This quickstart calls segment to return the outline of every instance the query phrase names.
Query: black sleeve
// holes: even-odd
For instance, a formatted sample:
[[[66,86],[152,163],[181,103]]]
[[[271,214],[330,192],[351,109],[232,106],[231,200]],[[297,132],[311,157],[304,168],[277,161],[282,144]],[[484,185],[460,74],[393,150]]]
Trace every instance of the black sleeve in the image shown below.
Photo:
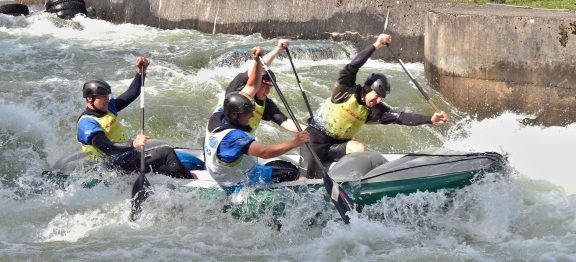
[[[272,99],[266,98],[266,104],[264,112],[263,117],[262,119],[266,121],[272,121],[279,125],[280,125],[289,118],[278,108],[278,107]]]
[[[400,112],[392,110],[391,108],[381,103],[372,108],[365,123],[395,124],[410,126],[414,126],[426,124],[432,124],[431,120],[431,116],[428,116],[419,114]]]
[[[349,86],[339,85],[337,84],[332,91],[331,100],[333,103],[337,104],[342,103],[348,100],[350,96],[356,95],[356,100],[357,98],[358,103],[363,104],[363,102],[358,98],[360,97],[359,90],[360,86]]]
[[[141,79],[140,75],[137,74],[132,81],[132,82],[127,90],[116,98],[116,108],[118,112],[125,108],[136,99],[140,95],[141,89]]]
[[[362,51],[356,55],[356,57],[339,72],[339,76],[336,84],[347,86],[356,86],[356,76],[359,70],[366,62],[372,54],[376,49],[373,45],[369,45],[371,46]]]
[[[232,81],[231,81],[226,90],[226,93],[224,94],[228,94],[235,91],[241,91],[243,87],[247,84],[248,79],[248,75],[247,72],[246,72],[238,74]]]
[[[113,142],[108,139],[103,132],[99,132],[92,136],[91,144],[107,155],[113,155],[126,152],[133,149],[132,145],[127,145],[132,143],[131,142],[123,144]]]
[[[333,103],[341,103],[348,100],[351,95],[355,95],[358,91],[359,86],[356,85],[356,77],[359,70],[366,62],[372,54],[376,49],[373,45],[371,45],[362,51],[356,55],[357,56],[339,72],[339,76],[336,85],[332,91],[332,95],[331,98]]]

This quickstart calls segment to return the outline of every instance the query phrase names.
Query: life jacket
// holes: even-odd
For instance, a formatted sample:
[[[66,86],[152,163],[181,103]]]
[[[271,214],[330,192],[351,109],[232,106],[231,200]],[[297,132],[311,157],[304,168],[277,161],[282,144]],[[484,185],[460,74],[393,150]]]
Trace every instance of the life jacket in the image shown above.
[[[251,128],[251,129],[250,133],[253,134],[259,125],[262,120],[265,109],[266,104],[266,100],[264,100],[262,105],[259,105],[256,101],[255,105],[255,109],[253,112],[253,116],[250,118],[249,123],[248,123]]]
[[[322,131],[331,137],[342,140],[348,140],[353,138],[360,130],[366,122],[370,109],[364,105],[358,103],[356,98],[353,94],[346,102],[336,104],[332,102],[330,97],[321,105],[314,117],[313,126]]]
[[[219,159],[217,155],[217,150],[225,136],[234,129],[227,129],[217,132],[211,132],[205,139],[205,143],[204,148],[206,169],[207,169],[212,177],[223,186],[231,186],[246,181],[248,176],[254,171],[257,163],[257,158],[243,154],[239,159],[231,163],[227,163]]]
[[[116,115],[109,111],[105,115],[101,117],[97,117],[92,115],[84,114],[80,116],[77,123],[79,123],[82,119],[86,118],[90,118],[95,120],[98,124],[104,131],[105,136],[110,140],[114,142],[120,143],[128,141],[129,137],[123,125],[117,120]],[[82,151],[89,156],[92,161],[95,161],[101,159],[108,159],[105,155],[93,145],[81,143]]]

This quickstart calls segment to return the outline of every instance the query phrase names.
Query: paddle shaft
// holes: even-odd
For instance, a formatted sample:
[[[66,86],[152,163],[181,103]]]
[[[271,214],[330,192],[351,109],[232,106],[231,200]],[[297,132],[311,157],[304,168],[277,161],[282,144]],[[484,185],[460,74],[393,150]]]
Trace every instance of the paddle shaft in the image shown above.
[[[324,184],[327,190],[330,195],[331,199],[342,218],[347,225],[350,219],[346,213],[354,210],[352,201],[342,188],[333,180],[329,176],[321,161],[317,155],[313,150],[309,143],[304,143],[307,149],[313,157],[316,163],[322,171]],[[294,123],[298,131],[303,131],[292,110],[277,84],[272,78],[271,72],[267,65],[264,63],[263,59],[260,55],[258,58],[260,62],[271,79],[273,85],[275,89],[282,101],[290,117]]]
[[[150,184],[145,175],[145,151],[144,153],[145,146],[143,146],[141,150],[140,169],[140,174],[135,182],[134,182],[132,190],[132,206],[131,210],[130,219],[133,221],[137,220],[140,214],[141,210],[141,204],[148,196],[149,192],[147,192],[150,188]],[[141,71],[141,84],[140,97],[141,119],[141,134],[144,135],[144,80],[145,68],[142,64]]]
[[[393,57],[394,58],[398,61],[403,69],[409,77],[411,80],[416,86],[425,99],[437,113],[442,111],[430,100],[430,98],[423,89],[422,87],[414,77],[406,68],[403,62],[400,58],[396,57],[395,55],[388,44],[385,45]]]
[[[309,113],[311,119],[313,116],[312,110],[308,101],[307,96],[302,87],[301,82],[298,75],[296,70],[289,50],[287,46],[285,49],[291,65],[295,76],[299,87],[303,97],[304,101]]]
[[[386,46],[392,57],[398,61],[405,72],[416,86],[425,99],[433,109],[437,112],[441,112],[438,108],[430,99],[430,98],[423,89],[421,85],[419,83],[413,76],[406,68],[402,60],[395,55],[390,47],[388,43],[386,43]],[[386,31],[388,26],[389,11],[388,9],[387,13],[384,26],[384,32]]]
[[[140,122],[141,126],[141,135],[144,135],[145,125],[145,121],[144,114],[145,116],[144,97],[144,65],[142,65],[141,70],[141,75],[140,106],[141,112],[140,116],[141,116]],[[144,150],[144,146],[141,151],[140,168],[141,174],[144,175],[145,171],[145,154]]]

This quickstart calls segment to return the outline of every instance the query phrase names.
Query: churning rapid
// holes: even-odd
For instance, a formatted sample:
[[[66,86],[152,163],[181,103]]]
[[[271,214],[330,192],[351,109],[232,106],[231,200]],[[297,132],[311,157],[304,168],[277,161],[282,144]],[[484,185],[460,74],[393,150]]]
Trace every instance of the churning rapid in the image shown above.
[[[0,207],[0,261],[133,261],[221,260],[296,261],[512,261],[522,260],[576,261],[576,181],[571,163],[576,145],[576,124],[560,127],[524,126],[521,121],[528,116],[508,113],[482,120],[460,112],[425,84],[422,64],[407,64],[408,68],[424,86],[436,104],[451,115],[453,121],[449,125],[408,127],[394,125],[365,127],[358,138],[374,151],[406,153],[437,146],[466,151],[494,151],[508,155],[509,168],[505,173],[489,174],[472,185],[455,191],[421,192],[384,199],[353,216],[350,225],[343,225],[323,190],[287,194],[290,201],[267,199],[273,204],[284,204],[284,215],[278,218],[270,208],[259,218],[237,216],[228,199],[207,197],[198,192],[175,189],[173,179],[150,175],[156,193],[146,201],[141,218],[135,222],[129,221],[131,185],[136,177],[107,170],[77,170],[72,178],[60,183],[42,178],[42,173],[61,157],[80,148],[75,135],[76,119],[84,108],[80,86],[89,79],[103,79],[111,83],[113,95],[118,95],[127,88],[134,74],[135,57],[141,55],[151,58],[146,84],[146,128],[149,135],[182,147],[199,147],[207,120],[232,77],[248,68],[249,51],[254,45],[272,50],[278,39],[264,39],[258,34],[248,36],[199,33],[193,30],[162,30],[145,26],[128,24],[115,25],[105,21],[85,18],[61,20],[32,5],[32,14],[27,17],[0,16]],[[303,86],[314,110],[329,95],[338,71],[358,52],[350,45],[342,42],[293,40],[290,47]],[[370,72],[384,72],[391,79],[392,91],[385,103],[409,112],[432,113],[431,109],[399,65],[370,59],[360,72],[359,79],[364,79]],[[304,123],[307,111],[288,59],[284,56],[277,59],[271,67],[298,119]],[[273,142],[293,136],[267,123],[256,134],[262,142]],[[138,103],[133,103],[119,116],[133,135],[139,128]],[[83,187],[94,178],[105,180],[92,188]]]

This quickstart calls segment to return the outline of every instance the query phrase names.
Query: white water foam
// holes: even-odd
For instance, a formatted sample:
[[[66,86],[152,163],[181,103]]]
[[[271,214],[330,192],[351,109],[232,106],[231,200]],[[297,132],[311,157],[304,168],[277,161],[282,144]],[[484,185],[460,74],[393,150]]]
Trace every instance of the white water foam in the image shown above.
[[[526,126],[520,122],[527,116],[511,113],[505,113],[496,117],[478,121],[470,121],[464,124],[457,124],[452,127],[454,133],[460,133],[465,129],[466,136],[457,135],[446,140],[445,146],[451,148],[474,151],[493,151],[501,153],[507,153],[509,162],[521,175],[531,179],[544,180],[561,187],[569,194],[576,194],[576,179],[574,175],[572,163],[574,152],[576,148],[576,124],[571,124],[564,127],[556,126],[547,127],[539,126]]]
[[[23,136],[33,138],[41,137],[46,135],[46,131],[51,129],[50,124],[43,120],[43,116],[37,111],[30,109],[29,107],[8,103],[6,101],[0,100],[0,120],[3,124],[3,128],[6,128],[9,132],[17,133]]]

